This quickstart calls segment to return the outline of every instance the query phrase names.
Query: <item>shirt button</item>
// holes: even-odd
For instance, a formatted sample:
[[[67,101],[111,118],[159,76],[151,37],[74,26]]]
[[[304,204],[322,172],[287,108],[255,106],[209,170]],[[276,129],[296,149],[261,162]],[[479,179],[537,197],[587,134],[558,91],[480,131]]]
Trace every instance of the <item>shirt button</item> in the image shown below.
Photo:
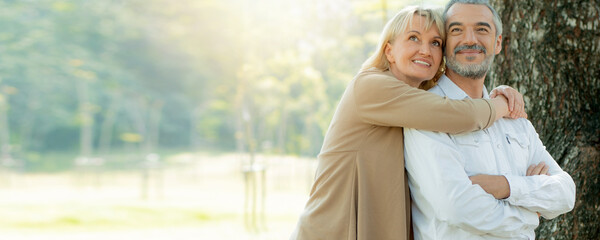
[[[496,145],[499,150],[500,148],[500,144],[498,144]]]

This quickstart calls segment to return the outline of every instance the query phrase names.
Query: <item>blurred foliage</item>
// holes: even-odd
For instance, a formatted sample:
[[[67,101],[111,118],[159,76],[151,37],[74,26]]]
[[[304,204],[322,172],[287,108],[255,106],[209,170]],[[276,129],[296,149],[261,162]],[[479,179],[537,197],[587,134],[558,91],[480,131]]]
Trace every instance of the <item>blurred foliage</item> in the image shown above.
[[[336,105],[347,84],[373,49],[385,20],[406,4],[402,2],[355,0],[289,0],[199,0],[176,1],[160,0],[98,0],[86,1],[64,0],[15,1],[0,1],[0,122],[5,119],[6,124],[0,124],[0,143],[3,155],[26,161],[31,169],[69,168],[62,165],[43,164],[47,152],[71,152],[65,155],[103,156],[115,151],[134,151],[142,154],[170,148],[212,149],[246,151],[251,148],[259,152],[316,156]]]

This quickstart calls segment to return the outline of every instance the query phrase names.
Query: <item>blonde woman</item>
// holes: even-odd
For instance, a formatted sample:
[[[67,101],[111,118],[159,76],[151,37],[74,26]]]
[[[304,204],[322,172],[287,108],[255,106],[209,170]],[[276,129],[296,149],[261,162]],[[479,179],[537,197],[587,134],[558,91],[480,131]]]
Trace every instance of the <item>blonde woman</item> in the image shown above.
[[[441,64],[445,37],[443,21],[439,10],[421,7],[406,7],[387,23],[381,36],[377,51],[363,65],[362,69],[348,86],[343,95],[332,120],[319,155],[316,176],[306,207],[291,238],[312,240],[319,239],[333,240],[350,239],[373,240],[410,238],[410,200],[404,168],[403,135],[402,127],[406,127],[452,133],[468,132],[489,127],[496,119],[510,116],[507,99],[503,96],[488,100],[449,100],[419,89],[419,86],[434,78]],[[513,117],[523,116],[522,96],[512,89],[504,88],[498,91],[512,100],[517,99]]]

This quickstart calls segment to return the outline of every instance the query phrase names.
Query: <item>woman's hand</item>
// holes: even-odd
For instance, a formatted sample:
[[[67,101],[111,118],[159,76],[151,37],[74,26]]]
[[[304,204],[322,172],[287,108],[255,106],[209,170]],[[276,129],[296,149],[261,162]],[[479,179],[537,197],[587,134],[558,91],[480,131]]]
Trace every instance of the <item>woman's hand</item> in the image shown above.
[[[479,175],[470,176],[469,178],[472,182],[472,184],[476,184],[480,186],[483,190],[492,195],[497,199],[502,199],[506,198],[510,196],[510,188],[509,184],[507,180],[504,176],[500,175],[491,175],[481,174]]]
[[[504,117],[509,117],[514,119],[523,118],[527,118],[527,114],[525,113],[524,106],[524,102],[522,94],[513,88],[505,85],[501,85],[492,90],[490,94],[490,98],[494,98],[500,95],[505,96],[508,101],[508,105],[509,115]]]

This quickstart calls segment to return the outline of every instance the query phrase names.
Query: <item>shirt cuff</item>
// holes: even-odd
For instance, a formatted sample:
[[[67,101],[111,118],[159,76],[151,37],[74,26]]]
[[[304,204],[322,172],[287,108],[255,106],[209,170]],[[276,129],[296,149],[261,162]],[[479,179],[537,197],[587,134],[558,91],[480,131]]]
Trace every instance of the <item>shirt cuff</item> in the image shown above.
[[[523,198],[524,194],[528,193],[527,185],[524,178],[521,176],[514,176],[504,175],[508,182],[510,190],[510,196],[504,200],[508,201],[510,204],[514,205],[518,205],[517,202],[521,199]]]

